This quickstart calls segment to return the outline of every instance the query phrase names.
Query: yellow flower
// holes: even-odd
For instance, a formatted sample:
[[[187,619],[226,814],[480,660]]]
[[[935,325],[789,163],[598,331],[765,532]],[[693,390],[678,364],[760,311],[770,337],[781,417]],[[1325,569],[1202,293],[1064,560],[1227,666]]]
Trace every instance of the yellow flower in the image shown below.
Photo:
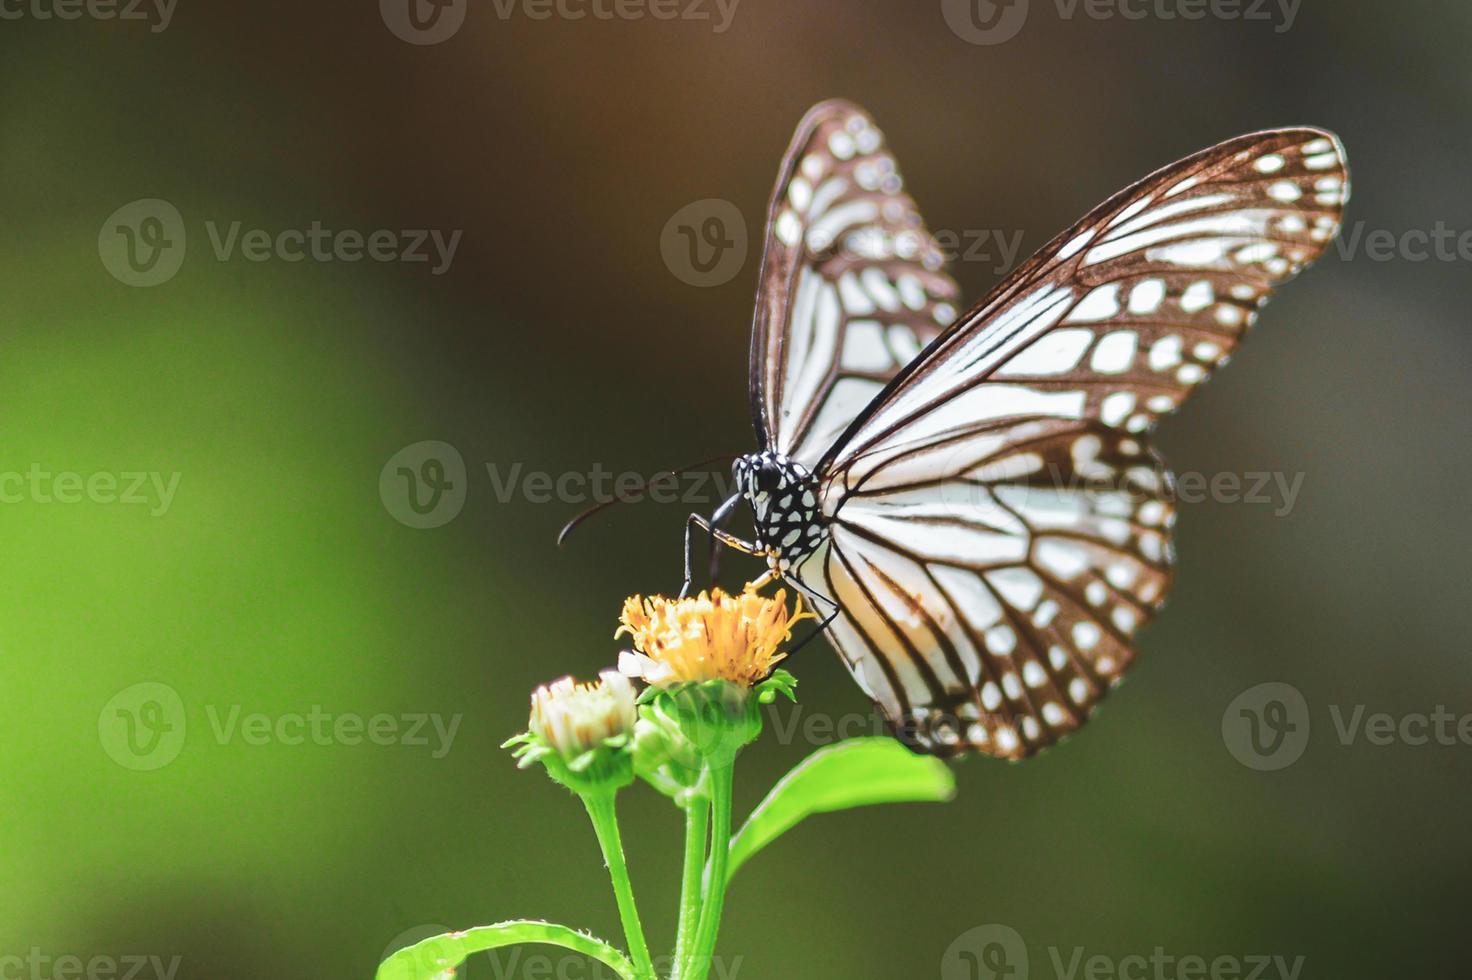
[[[637,652],[620,653],[619,670],[657,686],[722,679],[747,688],[763,680],[786,655],[777,651],[791,636],[793,626],[804,618],[816,618],[804,609],[799,595],[794,612],[788,615],[785,589],[770,597],[762,596],[749,586],[742,594],[732,596],[717,588],[692,598],[672,599],[661,596],[630,596],[625,602],[615,637],[629,633]]]
[[[532,694],[529,730],[569,760],[604,744],[607,739],[631,733],[636,723],[635,692],[629,679],[616,671],[608,670],[601,673],[599,681],[579,684],[570,677],[565,677],[538,688]]]

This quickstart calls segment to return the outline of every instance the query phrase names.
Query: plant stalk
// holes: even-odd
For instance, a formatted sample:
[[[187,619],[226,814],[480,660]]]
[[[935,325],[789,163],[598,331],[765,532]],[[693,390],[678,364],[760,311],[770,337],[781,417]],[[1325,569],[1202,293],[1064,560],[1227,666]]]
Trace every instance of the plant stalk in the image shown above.
[[[691,959],[689,976],[681,980],[706,980],[712,961],[726,892],[731,834],[734,760],[728,760],[725,765],[708,771],[711,790],[711,826],[710,855],[705,874],[704,898]]]
[[[589,793],[583,799],[598,838],[611,879],[618,909],[637,976],[641,980],[655,980],[655,972],[637,909],[620,838],[613,793]]]
[[[701,888],[706,856],[711,801],[703,795],[691,797],[686,807],[686,831],[679,918],[675,956],[676,976],[682,980],[689,975],[689,962],[702,904]]]

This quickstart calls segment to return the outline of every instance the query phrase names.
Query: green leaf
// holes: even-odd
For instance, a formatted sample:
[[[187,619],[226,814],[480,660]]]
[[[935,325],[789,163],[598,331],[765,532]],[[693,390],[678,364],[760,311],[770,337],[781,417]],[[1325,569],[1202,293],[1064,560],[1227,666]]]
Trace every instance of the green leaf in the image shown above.
[[[755,853],[810,815],[875,804],[901,802],[946,802],[955,795],[955,782],[950,768],[936,757],[916,755],[893,738],[854,738],[816,751],[781,779],[754,811],[732,843],[728,879]]]
[[[456,969],[472,954],[505,946],[523,943],[542,943],[566,948],[598,960],[611,968],[625,980],[635,978],[634,967],[619,950],[593,937],[561,925],[537,921],[517,920],[438,935],[399,950],[382,962],[374,980],[448,980]]]

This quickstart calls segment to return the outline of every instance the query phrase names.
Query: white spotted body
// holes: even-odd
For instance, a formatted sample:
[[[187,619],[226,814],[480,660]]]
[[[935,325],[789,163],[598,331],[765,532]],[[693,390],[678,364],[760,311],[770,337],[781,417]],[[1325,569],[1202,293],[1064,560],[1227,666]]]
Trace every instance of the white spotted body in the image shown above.
[[[806,467],[776,452],[764,451],[738,458],[733,465],[733,473],[740,493],[752,508],[756,530],[757,544],[774,572],[784,576],[797,564],[817,550],[826,538],[826,527],[819,511],[816,480]]]

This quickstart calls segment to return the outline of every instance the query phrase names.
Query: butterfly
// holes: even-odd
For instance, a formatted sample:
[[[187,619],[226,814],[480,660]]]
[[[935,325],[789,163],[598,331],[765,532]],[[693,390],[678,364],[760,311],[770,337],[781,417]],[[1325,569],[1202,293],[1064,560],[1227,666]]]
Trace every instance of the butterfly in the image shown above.
[[[825,631],[860,687],[880,706],[896,734],[915,749],[946,755],[972,750],[1015,761],[1075,731],[1135,659],[1133,635],[1160,608],[1172,578],[1173,479],[1148,439],[1155,426],[1227,361],[1273,289],[1318,257],[1337,233],[1349,188],[1343,148],[1334,134],[1314,128],[1286,128],[1239,136],[1171,164],[1108,199],[1022,264],[982,301],[958,316],[958,291],[874,121],[854,104],[830,100],[803,118],[784,159],[769,207],[750,355],[750,405],[760,449],[733,463],[737,492],[709,518],[693,513],[686,525],[686,589],[690,580],[690,530],[698,526],[725,545],[767,559],[767,578],[786,579],[826,610]],[[756,539],[748,542],[720,527],[741,499],[752,509]]]

